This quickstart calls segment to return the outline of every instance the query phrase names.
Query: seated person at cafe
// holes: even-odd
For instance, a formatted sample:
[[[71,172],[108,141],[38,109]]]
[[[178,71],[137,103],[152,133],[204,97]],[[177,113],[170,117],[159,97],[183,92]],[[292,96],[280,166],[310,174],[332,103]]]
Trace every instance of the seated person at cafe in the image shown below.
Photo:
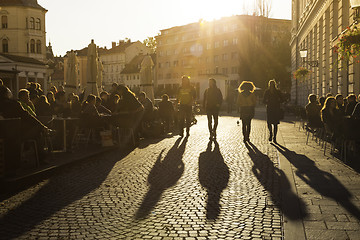
[[[100,128],[105,127],[105,123],[101,118],[99,113],[95,105],[96,103],[96,96],[92,94],[89,94],[87,98],[84,102],[82,106],[81,115],[81,121],[84,125],[84,126],[92,128]]]
[[[30,99],[29,92],[27,89],[20,89],[18,93],[18,100],[22,107],[31,115],[35,117],[36,116],[34,104],[32,103]]]
[[[54,110],[54,114],[58,116],[66,117],[70,115],[71,111],[70,110],[70,106],[68,102],[66,100],[66,95],[64,91],[59,91],[55,96],[55,102],[53,106]]]
[[[35,117],[25,110],[18,101],[12,100],[12,93],[8,88],[4,86],[0,86],[0,114],[4,119],[11,118],[21,118],[21,123],[19,131],[22,134],[14,134],[14,138],[10,141],[5,141],[5,147],[8,151],[5,153],[7,161],[6,162],[7,167],[6,168],[11,170],[10,174],[14,174],[15,171],[19,166],[21,159],[21,142],[28,139],[32,139],[37,141],[37,145],[40,163],[45,163],[45,154],[43,145],[41,139],[41,132],[50,130],[44,125]]]
[[[96,101],[95,105],[97,109],[100,114],[111,115],[112,112],[103,105],[102,104],[102,99],[100,97],[96,97]]]
[[[52,112],[50,104],[47,99],[45,95],[41,95],[38,100],[35,106],[35,108],[37,116],[52,116]]]
[[[70,100],[71,117],[79,117],[81,113],[81,108],[82,108],[80,100],[78,95],[74,94],[72,97],[71,102]]]
[[[110,105],[109,96],[110,96],[108,92],[104,91],[100,93],[100,95],[101,101],[103,106],[110,110],[111,106]]]
[[[174,109],[173,105],[171,101],[169,101],[169,97],[167,94],[163,94],[165,95],[162,95],[162,99],[159,103],[158,105],[159,107],[159,115],[161,119],[165,126],[165,131],[168,132],[170,128],[170,124],[173,118],[174,113]]]
[[[324,106],[321,111],[321,119],[327,131],[329,131],[333,133],[335,137],[339,135],[341,132],[341,116],[336,107],[336,99],[333,97],[328,97],[325,102]]]
[[[134,129],[135,140],[138,145],[139,141],[139,138],[140,126],[144,108],[143,106],[138,100],[135,96],[135,94],[125,86],[119,84],[116,90],[117,94],[121,97],[118,103],[116,113],[119,117],[119,114],[123,120],[126,120],[131,123],[130,127]]]
[[[336,107],[338,112],[341,116],[345,116],[345,112],[344,99],[342,95],[341,94],[337,94],[335,97],[336,101]]]
[[[358,103],[357,103],[351,116],[357,119],[360,119],[360,102]]]
[[[317,102],[317,98],[315,94],[310,94],[308,98],[309,102],[305,107],[306,112],[309,126],[312,128],[321,128],[322,126],[321,118],[320,115],[321,107],[319,103]]]
[[[350,94],[347,98],[347,104],[345,108],[345,116],[351,116],[357,103],[356,100],[356,95],[354,94]]]
[[[145,122],[150,122],[153,118],[153,113],[154,107],[152,101],[147,97],[145,91],[144,93],[143,91],[139,93],[139,97],[138,98],[140,103],[143,105],[144,109],[143,118],[142,120]]]

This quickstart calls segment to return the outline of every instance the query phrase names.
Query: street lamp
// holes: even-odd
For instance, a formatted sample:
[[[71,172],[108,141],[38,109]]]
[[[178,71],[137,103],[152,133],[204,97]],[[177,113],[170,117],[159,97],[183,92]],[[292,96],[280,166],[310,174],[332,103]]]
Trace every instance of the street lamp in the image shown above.
[[[355,10],[354,20],[357,21],[360,19],[360,0],[350,0],[350,4],[352,9],[356,9]]]
[[[307,61],[305,60],[308,54],[308,50],[306,49],[301,49],[300,52],[300,56],[303,60],[303,62],[308,64],[312,67],[318,67],[318,62],[317,60],[313,61]]]

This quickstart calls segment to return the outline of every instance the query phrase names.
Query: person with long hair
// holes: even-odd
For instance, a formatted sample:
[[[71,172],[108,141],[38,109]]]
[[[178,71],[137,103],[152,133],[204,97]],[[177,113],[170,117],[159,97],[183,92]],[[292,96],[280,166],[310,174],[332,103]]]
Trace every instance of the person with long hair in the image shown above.
[[[251,121],[255,114],[256,98],[255,93],[254,95],[255,86],[252,82],[248,81],[243,81],[240,85],[238,89],[239,94],[238,95],[237,103],[240,109],[240,118],[242,121],[242,125],[243,141],[245,142],[250,141]]]
[[[337,109],[337,102],[335,98],[333,97],[328,97],[325,102],[324,106],[321,111],[321,119],[324,124],[325,128],[326,128],[336,135],[341,132],[341,123],[340,125],[341,120],[341,116],[338,110]]]
[[[281,92],[277,87],[276,81],[273,79],[268,82],[268,89],[265,91],[263,101],[266,106],[267,112],[267,123],[269,131],[269,141],[273,141],[275,143],[277,142],[277,138],[276,140],[278,129],[278,124],[280,123],[281,115],[281,104],[283,101],[282,93]]]
[[[215,140],[216,140],[216,132],[218,124],[218,118],[220,109],[223,99],[223,97],[221,91],[216,85],[216,80],[210,77],[209,82],[209,88],[206,89],[204,93],[203,104],[205,110],[207,115],[208,123],[208,127],[210,135],[209,139],[210,141]],[[212,124],[212,119],[214,120],[214,124]]]

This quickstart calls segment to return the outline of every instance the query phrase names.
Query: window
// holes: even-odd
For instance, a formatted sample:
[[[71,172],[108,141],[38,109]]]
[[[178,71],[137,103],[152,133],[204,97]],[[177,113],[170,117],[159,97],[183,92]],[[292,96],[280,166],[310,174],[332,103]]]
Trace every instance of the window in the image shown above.
[[[224,25],[226,26],[223,26],[223,31],[226,32],[228,31],[228,26]]]
[[[178,65],[178,60],[175,60],[173,63],[174,67],[177,67]]]
[[[228,73],[228,69],[226,68],[222,68],[222,74],[227,75]]]
[[[222,55],[223,61],[227,61],[228,59],[228,54],[224,54]]]
[[[171,73],[167,73],[166,75],[166,79],[171,79]]]
[[[31,39],[30,44],[30,53],[35,53],[35,40]]]
[[[231,59],[238,59],[238,53],[236,52],[232,52],[231,55]]]
[[[238,43],[238,38],[233,38],[233,42],[232,40],[233,45],[237,45]]]
[[[217,55],[214,56],[214,61],[215,63],[219,61],[219,56]]]
[[[207,43],[207,50],[211,49],[211,43]]]
[[[220,45],[219,41],[216,41],[214,45],[215,48],[218,48]]]
[[[7,16],[2,16],[1,19],[2,28],[4,29],[8,28],[8,21]]]
[[[167,68],[171,67],[170,66],[170,62],[167,62],[165,63]]]
[[[41,50],[41,41],[39,40],[37,40],[36,45],[36,51],[39,55],[42,51]]]
[[[36,21],[36,28],[37,30],[41,30],[41,22],[39,18],[37,18]]]
[[[229,42],[228,44],[228,40],[224,40],[223,43],[224,48],[226,46],[228,46]]]
[[[8,53],[8,40],[7,39],[3,39],[2,42],[2,52],[4,53]]]
[[[30,29],[35,29],[35,21],[33,17],[31,17],[30,20]]]

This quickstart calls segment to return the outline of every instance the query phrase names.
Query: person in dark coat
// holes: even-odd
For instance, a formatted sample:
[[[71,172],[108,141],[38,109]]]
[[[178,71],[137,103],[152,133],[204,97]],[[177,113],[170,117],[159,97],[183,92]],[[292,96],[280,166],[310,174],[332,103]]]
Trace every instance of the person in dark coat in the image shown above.
[[[317,98],[315,94],[310,94],[308,98],[309,102],[305,107],[306,112],[309,126],[313,128],[320,128],[322,127],[321,116],[320,118],[321,105],[317,102]]]
[[[5,149],[7,149],[5,154],[6,164],[5,162],[6,168],[11,171],[6,173],[13,176],[15,172],[19,166],[21,158],[21,142],[25,140],[30,139],[37,141],[37,150],[39,155],[39,159],[40,163],[45,163],[45,154],[43,146],[43,141],[41,141],[41,131],[52,131],[44,125],[35,117],[25,110],[18,101],[12,99],[12,93],[8,88],[4,86],[0,86],[0,116],[5,119],[12,118],[20,118],[21,123],[19,129],[13,129],[14,132],[18,130],[19,134],[14,134],[13,139],[5,142]]]
[[[173,105],[171,101],[169,101],[169,97],[167,94],[163,94],[165,95],[162,95],[162,101],[160,101],[158,105],[159,107],[159,115],[161,119],[165,126],[165,132],[168,132],[170,128],[170,124],[174,116],[174,109]]]
[[[206,89],[204,93],[203,101],[203,105],[207,115],[208,123],[208,127],[210,135],[209,140],[216,140],[216,132],[218,124],[218,118],[221,105],[223,100],[223,96],[220,89],[216,86],[216,80],[210,77],[209,82],[209,88]],[[212,126],[212,119],[214,120],[214,124]]]
[[[342,95],[340,94],[338,94],[335,96],[337,108],[338,113],[342,116],[345,116],[345,110],[344,99]]]
[[[180,88],[178,90],[177,96],[177,100],[179,104],[179,134],[182,138],[183,137],[184,131],[184,127],[186,127],[187,136],[190,136],[190,130],[192,115],[192,107],[196,97],[196,93],[195,89],[191,86],[190,82],[190,78],[187,76],[182,76],[182,84]]]
[[[250,141],[251,121],[255,114],[256,98],[255,94],[254,93],[255,87],[253,83],[249,81],[243,81],[240,85],[238,89],[239,93],[237,101],[237,103],[240,109],[240,119],[242,120],[242,124],[243,140],[245,142]]]
[[[47,99],[45,95],[41,95],[38,100],[35,106],[35,108],[37,116],[52,116],[52,112],[50,104]]]
[[[282,116],[281,115],[281,104],[283,100],[281,91],[278,89],[275,80],[270,80],[268,84],[268,89],[265,91],[263,101],[266,106],[267,112],[267,123],[269,131],[269,141],[277,142],[276,135],[277,137],[278,125]]]
[[[325,102],[324,106],[321,111],[321,119],[324,124],[325,128],[333,133],[335,137],[339,136],[341,132],[342,125],[341,124],[341,118],[342,116],[340,112],[338,111],[337,106],[336,99],[333,97],[328,97]]]
[[[356,99],[356,95],[355,94],[351,94],[346,98],[348,99],[347,104],[345,108],[345,116],[351,116],[355,107],[357,103]]]

